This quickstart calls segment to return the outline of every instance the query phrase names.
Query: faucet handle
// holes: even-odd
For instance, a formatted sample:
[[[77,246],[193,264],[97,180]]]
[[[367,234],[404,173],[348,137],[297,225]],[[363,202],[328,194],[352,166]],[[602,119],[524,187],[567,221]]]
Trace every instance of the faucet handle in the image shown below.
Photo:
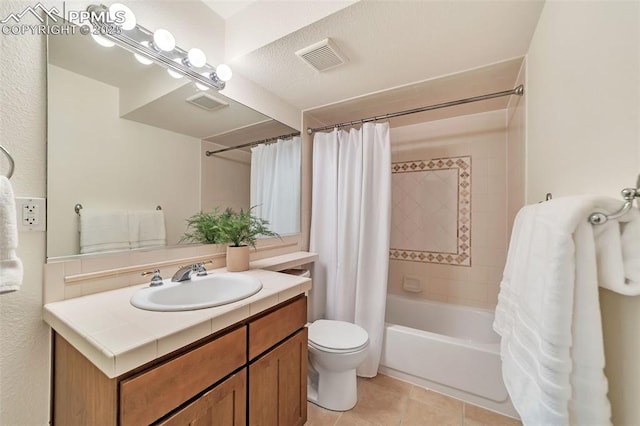
[[[155,269],[152,271],[148,271],[144,272],[140,275],[145,276],[152,274],[153,274],[153,276],[150,283],[150,287],[152,287],[159,286],[163,284],[163,279],[160,275],[160,271],[159,269]]]
[[[212,261],[207,261],[205,262],[201,262],[194,264],[194,270],[197,274],[197,276],[205,276],[208,274],[206,269],[204,265],[207,264],[212,263]]]

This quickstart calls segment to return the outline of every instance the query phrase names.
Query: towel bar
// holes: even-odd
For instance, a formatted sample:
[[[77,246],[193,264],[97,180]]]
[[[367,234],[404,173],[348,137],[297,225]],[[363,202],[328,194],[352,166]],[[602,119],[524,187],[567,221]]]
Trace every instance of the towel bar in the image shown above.
[[[636,184],[636,188],[626,188],[621,191],[621,194],[625,202],[621,208],[616,212],[611,214],[607,214],[599,212],[595,212],[590,215],[588,219],[591,224],[596,225],[604,224],[609,220],[617,219],[630,211],[633,206],[633,202],[636,198],[640,198],[640,176],[639,174]]]
[[[13,158],[7,149],[0,145],[0,151],[1,151],[5,154],[8,159],[9,163],[9,171],[6,177],[9,179],[12,177],[15,167],[15,163]]]
[[[77,215],[80,215],[80,212],[83,208],[82,204],[79,203],[74,206],[74,210]],[[157,205],[155,210],[160,211],[162,211],[162,207],[161,205]]]

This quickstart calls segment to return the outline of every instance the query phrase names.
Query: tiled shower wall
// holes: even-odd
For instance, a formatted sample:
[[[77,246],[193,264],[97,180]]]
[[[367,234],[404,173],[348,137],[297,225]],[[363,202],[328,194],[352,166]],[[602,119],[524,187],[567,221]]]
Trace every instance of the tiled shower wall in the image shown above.
[[[491,112],[424,123],[391,129],[392,159],[393,163],[426,160],[447,157],[471,156],[471,187],[470,244],[471,266],[463,266],[390,259],[388,287],[388,292],[413,297],[493,309],[497,302],[497,295],[506,257],[507,246],[506,135],[506,110]],[[403,289],[403,281],[407,278],[419,279],[421,292],[408,292]]]

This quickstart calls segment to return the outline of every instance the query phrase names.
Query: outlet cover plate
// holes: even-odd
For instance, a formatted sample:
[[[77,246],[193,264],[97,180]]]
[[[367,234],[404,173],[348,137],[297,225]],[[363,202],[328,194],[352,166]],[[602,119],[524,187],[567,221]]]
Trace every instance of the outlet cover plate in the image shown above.
[[[16,211],[17,227],[19,232],[42,232],[46,231],[46,198],[28,197],[16,197],[15,201],[16,207]]]

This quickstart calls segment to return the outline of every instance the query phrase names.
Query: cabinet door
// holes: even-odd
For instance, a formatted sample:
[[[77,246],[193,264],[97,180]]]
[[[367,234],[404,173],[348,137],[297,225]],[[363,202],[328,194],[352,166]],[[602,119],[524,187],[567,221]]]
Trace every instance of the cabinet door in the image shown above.
[[[249,368],[249,426],[303,426],[307,419],[307,403],[306,399],[307,373],[307,328],[303,329],[251,364]]]
[[[241,327],[159,365],[120,382],[120,426],[134,426],[147,425],[171,412],[246,364],[246,327]]]
[[[165,426],[245,426],[246,422],[246,368],[210,390],[200,397],[166,419],[159,422],[158,425]]]

